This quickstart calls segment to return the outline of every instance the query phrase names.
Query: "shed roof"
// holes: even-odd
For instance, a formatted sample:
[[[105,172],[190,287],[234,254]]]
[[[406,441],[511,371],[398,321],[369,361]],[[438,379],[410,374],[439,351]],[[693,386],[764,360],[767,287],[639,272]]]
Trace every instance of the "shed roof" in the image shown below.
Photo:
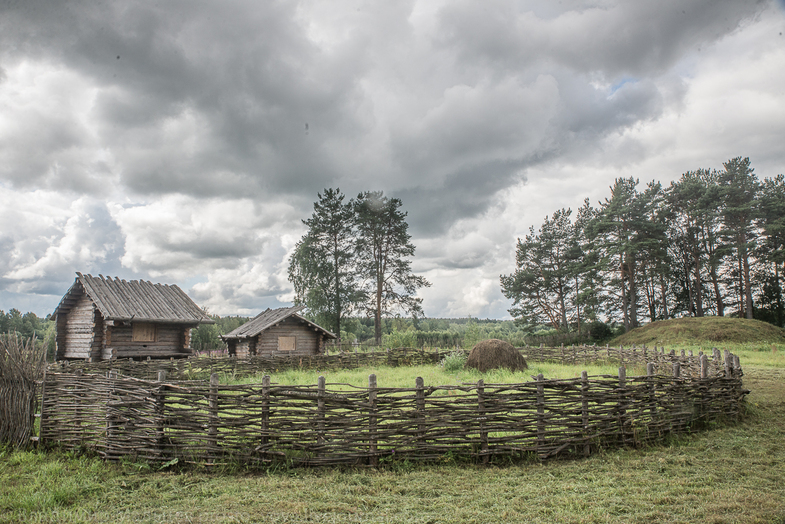
[[[310,321],[298,314],[305,306],[295,306],[275,309],[267,309],[249,321],[230,332],[222,336],[222,340],[231,339],[248,338],[256,336],[263,331],[278,324],[289,317],[295,317],[313,329],[322,332],[326,337],[335,339],[337,336],[318,325]]]
[[[127,281],[110,277],[77,274],[76,280],[56,308],[54,314],[68,312],[83,291],[95,305],[106,320],[139,321],[175,323],[215,323],[212,319],[187,296],[178,286],[153,283],[148,281],[136,280]]]

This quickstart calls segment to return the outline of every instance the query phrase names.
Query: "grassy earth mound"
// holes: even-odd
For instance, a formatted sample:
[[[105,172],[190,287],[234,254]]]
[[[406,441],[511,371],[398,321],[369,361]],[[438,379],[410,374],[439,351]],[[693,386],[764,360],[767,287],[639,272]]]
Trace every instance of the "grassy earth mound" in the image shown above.
[[[510,343],[495,339],[487,339],[476,344],[469,354],[465,366],[476,369],[483,373],[493,369],[505,368],[513,371],[521,371],[527,369],[528,365],[524,357]]]
[[[693,345],[719,343],[785,343],[785,330],[768,323],[757,320],[721,317],[703,317],[701,318],[684,318],[659,321],[634,329],[612,341],[611,345]]]

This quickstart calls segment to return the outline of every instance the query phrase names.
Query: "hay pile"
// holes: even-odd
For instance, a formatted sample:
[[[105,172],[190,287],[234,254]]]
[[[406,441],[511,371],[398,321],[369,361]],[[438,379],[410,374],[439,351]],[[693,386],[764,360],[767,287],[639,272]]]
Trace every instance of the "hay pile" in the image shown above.
[[[506,368],[512,371],[520,371],[528,368],[525,358],[509,343],[496,339],[488,339],[480,342],[474,346],[470,353],[466,362],[466,366],[477,369],[483,373],[491,369]]]

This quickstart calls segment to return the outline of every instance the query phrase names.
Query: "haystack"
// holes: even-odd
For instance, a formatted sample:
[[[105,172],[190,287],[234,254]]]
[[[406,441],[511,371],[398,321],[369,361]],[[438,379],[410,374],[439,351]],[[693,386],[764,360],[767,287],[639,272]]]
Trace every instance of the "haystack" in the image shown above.
[[[509,343],[496,339],[489,339],[477,343],[471,351],[466,362],[466,366],[477,369],[481,372],[485,372],[491,369],[506,368],[512,371],[517,371],[524,370],[528,368],[525,358]]]

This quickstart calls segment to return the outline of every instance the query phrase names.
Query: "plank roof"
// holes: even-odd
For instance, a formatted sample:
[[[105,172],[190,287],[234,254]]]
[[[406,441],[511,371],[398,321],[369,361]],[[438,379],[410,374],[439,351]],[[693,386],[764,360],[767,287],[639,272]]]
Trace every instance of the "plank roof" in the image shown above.
[[[315,330],[323,333],[326,337],[336,339],[336,335],[316,324],[310,321],[298,314],[305,306],[295,306],[275,309],[267,309],[249,321],[221,337],[223,339],[235,339],[255,337],[265,330],[278,324],[289,317],[294,317]]]
[[[178,286],[161,284],[140,280],[128,281],[110,277],[77,274],[76,280],[56,308],[55,314],[68,312],[82,292],[87,295],[106,320],[137,321],[175,323],[215,323],[212,319],[187,296]]]

